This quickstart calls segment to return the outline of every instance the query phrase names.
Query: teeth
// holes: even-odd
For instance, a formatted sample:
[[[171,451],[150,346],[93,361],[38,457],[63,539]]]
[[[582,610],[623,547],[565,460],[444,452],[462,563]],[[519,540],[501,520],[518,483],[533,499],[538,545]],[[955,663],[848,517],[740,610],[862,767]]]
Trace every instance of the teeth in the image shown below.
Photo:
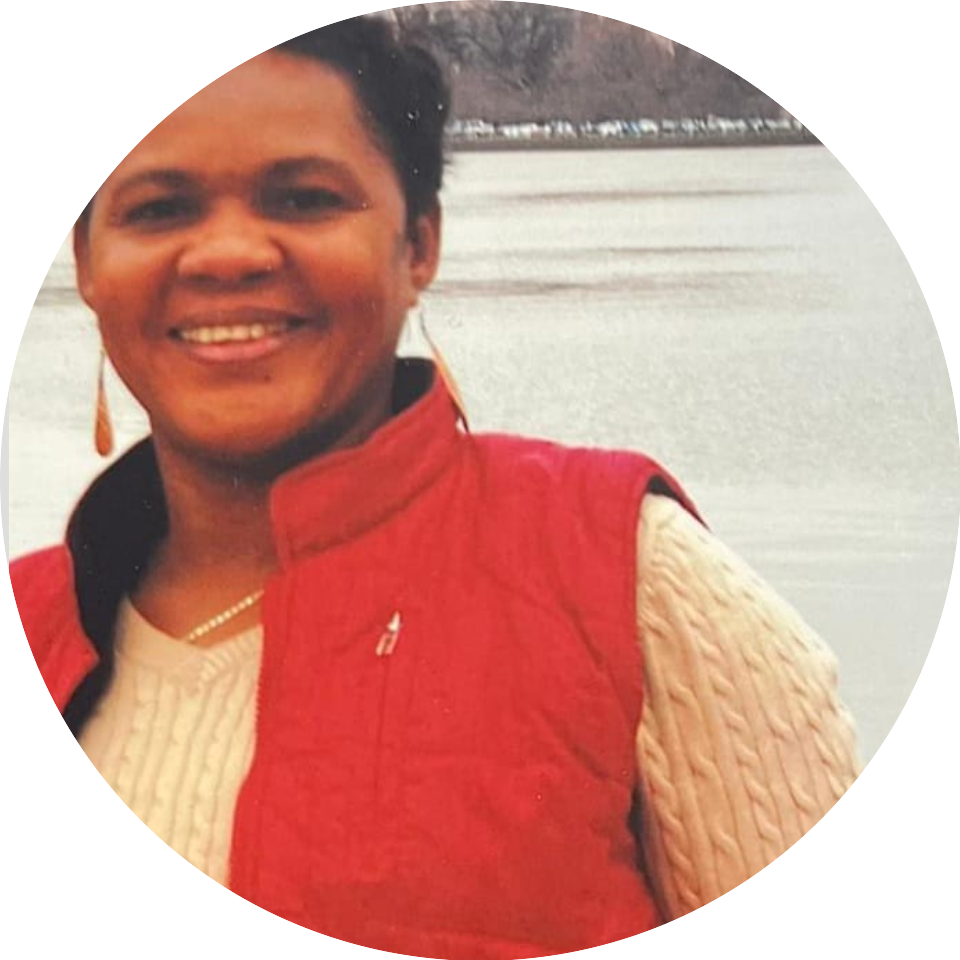
[[[180,338],[185,341],[205,345],[258,340],[268,336],[278,335],[286,331],[286,323],[258,323],[243,325],[198,327],[186,329],[179,331]]]

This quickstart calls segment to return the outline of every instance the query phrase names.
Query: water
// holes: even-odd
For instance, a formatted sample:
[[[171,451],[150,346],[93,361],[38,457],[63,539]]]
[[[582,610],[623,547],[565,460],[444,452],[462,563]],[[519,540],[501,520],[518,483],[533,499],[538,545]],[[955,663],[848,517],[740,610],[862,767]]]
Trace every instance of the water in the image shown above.
[[[865,759],[876,751],[911,691],[939,621],[954,554],[960,508],[960,453],[954,404],[937,334],[911,271],[879,215],[849,176],[822,147],[754,149],[459,154],[453,160],[445,204],[445,257],[438,282],[426,302],[429,324],[458,377],[475,429],[508,430],[571,442],[640,449],[662,460],[683,481],[714,530],[796,605],[841,657],[844,695],[857,717]],[[73,293],[69,248],[65,244],[40,292],[18,356],[10,396],[10,544],[12,556],[59,538],[71,505],[86,482],[102,468],[90,446],[97,345],[94,324]],[[120,442],[125,445],[146,431],[142,415],[114,381],[110,383]]]

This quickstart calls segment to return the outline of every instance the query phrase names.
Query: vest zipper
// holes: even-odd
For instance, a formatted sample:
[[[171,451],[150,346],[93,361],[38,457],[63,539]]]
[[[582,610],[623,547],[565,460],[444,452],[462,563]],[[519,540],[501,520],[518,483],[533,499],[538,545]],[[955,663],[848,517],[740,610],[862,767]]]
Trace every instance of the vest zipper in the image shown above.
[[[379,639],[374,651],[380,662],[381,679],[380,684],[380,697],[375,747],[374,794],[374,802],[379,805],[383,750],[383,743],[386,726],[387,703],[389,686],[390,664],[398,643],[402,626],[402,618],[399,610],[395,610]]]
[[[378,657],[384,657],[392,655],[398,641],[400,632],[402,626],[401,615],[399,611],[395,611],[380,638],[376,647],[375,652]]]
[[[249,766],[238,791],[234,808],[234,818],[230,836],[225,883],[226,888],[233,890],[233,878],[236,852],[239,848],[236,842],[240,821],[238,814],[244,799],[250,788],[250,778],[256,764],[259,751],[260,720],[262,711],[267,629],[266,628],[266,591],[261,602],[261,615],[260,620],[261,634],[260,661],[255,684],[253,712],[252,753]]]

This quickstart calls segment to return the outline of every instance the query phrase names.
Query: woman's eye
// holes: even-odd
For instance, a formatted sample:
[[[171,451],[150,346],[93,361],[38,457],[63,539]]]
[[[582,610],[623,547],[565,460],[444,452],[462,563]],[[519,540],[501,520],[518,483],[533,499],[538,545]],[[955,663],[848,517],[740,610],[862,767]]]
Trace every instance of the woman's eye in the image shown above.
[[[294,188],[268,193],[264,200],[264,206],[268,214],[282,218],[292,219],[322,216],[343,208],[346,204],[344,198],[336,192],[325,188]]]
[[[148,201],[135,206],[128,211],[125,216],[125,221],[131,225],[160,226],[191,218],[196,214],[196,204],[188,198],[178,197],[166,197]]]

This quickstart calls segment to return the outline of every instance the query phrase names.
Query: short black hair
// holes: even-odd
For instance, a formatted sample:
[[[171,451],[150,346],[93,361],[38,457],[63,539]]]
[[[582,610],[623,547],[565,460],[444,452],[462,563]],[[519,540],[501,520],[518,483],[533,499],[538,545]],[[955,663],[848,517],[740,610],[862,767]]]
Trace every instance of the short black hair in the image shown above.
[[[451,109],[451,97],[448,83],[436,58],[424,48],[401,40],[390,23],[379,17],[361,16],[316,29],[280,44],[273,49],[281,53],[315,59],[337,69],[351,84],[362,107],[364,121],[398,174],[405,200],[407,228],[411,233],[417,219],[436,205],[441,187],[445,160],[444,131]],[[85,228],[93,203],[92,198],[78,217],[77,227]]]
[[[276,52],[315,59],[336,69],[349,81],[359,100],[367,125],[391,162],[399,178],[406,202],[407,227],[412,229],[418,217],[428,212],[436,205],[442,184],[444,164],[444,130],[451,108],[449,86],[435,57],[422,47],[402,40],[393,25],[382,17],[361,16],[316,29],[273,47]]]

